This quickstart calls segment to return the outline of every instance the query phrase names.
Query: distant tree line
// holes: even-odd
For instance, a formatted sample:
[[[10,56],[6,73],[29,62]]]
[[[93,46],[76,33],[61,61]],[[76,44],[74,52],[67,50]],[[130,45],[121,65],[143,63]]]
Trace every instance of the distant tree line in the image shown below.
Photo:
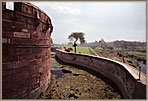
[[[101,48],[103,48],[103,50],[114,50],[114,46],[112,45],[101,45]]]
[[[142,42],[132,41],[123,41],[125,40],[118,41],[118,40],[110,42],[104,42],[106,41],[102,38],[99,42],[95,41],[96,42],[86,43],[82,44],[82,46],[85,46],[93,48],[102,48],[104,50],[108,50],[106,49],[112,50],[116,48],[119,49],[123,50],[136,51],[146,51],[146,42]]]
[[[123,41],[114,41],[113,45],[114,45],[115,48],[121,48],[123,50],[129,50],[133,51],[138,50],[145,50],[146,48],[146,42],[140,42],[132,41],[134,42],[130,41],[125,41],[121,40]]]

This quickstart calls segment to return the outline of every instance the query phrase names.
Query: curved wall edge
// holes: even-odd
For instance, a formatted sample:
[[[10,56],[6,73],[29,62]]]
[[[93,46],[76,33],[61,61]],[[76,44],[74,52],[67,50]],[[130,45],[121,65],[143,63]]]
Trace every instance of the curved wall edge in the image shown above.
[[[2,2],[2,98],[5,99],[33,99],[38,97],[40,93],[46,90],[50,83],[51,72],[50,71],[50,46],[51,48],[50,39],[51,33],[53,28],[52,25],[51,20],[46,13],[45,13],[40,9],[36,6],[30,3],[24,2],[14,2],[14,10],[6,9],[7,2]]]
[[[146,99],[146,77],[142,72],[142,78],[141,80],[137,80],[138,75],[135,74],[138,73],[138,70],[135,70],[134,67],[132,67],[128,65],[106,58],[89,55],[73,53],[69,53],[62,50],[57,49],[56,52],[56,57],[62,61],[63,62],[70,64],[78,65],[84,67],[84,68],[92,70],[100,74],[109,79],[117,85],[122,94],[124,99]]]

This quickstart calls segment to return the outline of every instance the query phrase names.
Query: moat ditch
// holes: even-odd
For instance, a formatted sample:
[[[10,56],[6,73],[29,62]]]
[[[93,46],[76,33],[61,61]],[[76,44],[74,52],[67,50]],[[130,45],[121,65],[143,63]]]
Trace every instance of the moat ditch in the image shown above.
[[[44,92],[40,94],[39,99],[121,99],[122,97],[119,91],[110,83],[106,82],[108,80],[103,80],[96,76],[86,71],[75,67],[70,65],[66,65],[61,63],[57,60],[56,61],[55,57],[53,53],[51,56],[51,72],[52,74],[51,79],[51,83],[48,89]]]

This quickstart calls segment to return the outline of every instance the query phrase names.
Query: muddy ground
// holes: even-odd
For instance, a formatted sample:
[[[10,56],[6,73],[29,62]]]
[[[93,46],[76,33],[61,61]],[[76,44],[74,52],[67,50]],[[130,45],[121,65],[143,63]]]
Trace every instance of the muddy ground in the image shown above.
[[[80,69],[76,68],[75,67],[62,64],[61,64],[55,60],[54,54],[52,54],[51,61],[51,68],[52,78],[50,86],[47,90],[47,91],[40,94],[39,99],[121,99],[121,97],[117,91],[112,87],[108,84],[99,78],[92,74]]]

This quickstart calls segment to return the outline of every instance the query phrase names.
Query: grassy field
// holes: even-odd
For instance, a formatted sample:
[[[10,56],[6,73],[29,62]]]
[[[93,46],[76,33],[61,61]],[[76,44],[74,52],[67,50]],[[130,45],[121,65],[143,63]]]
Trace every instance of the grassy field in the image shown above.
[[[76,50],[76,54],[77,53],[90,54],[91,54],[88,47],[83,47],[77,46]],[[60,47],[64,48],[64,47],[68,48],[72,48],[73,50],[72,52],[74,52],[74,48],[73,46],[57,46]]]
[[[129,55],[132,55],[138,58],[141,58],[142,60],[146,60],[146,53],[144,52],[128,52]]]
[[[122,57],[118,57],[120,56],[116,53],[120,52],[124,57],[125,63],[135,67],[139,66],[138,65],[138,61],[139,59],[143,61],[146,61],[146,53],[142,52],[136,52],[128,51],[124,51],[119,49],[111,50],[104,50],[101,48],[96,49],[92,49],[89,47],[83,47],[77,46],[77,50],[76,53],[88,54],[98,56],[109,58],[117,61],[123,62],[123,58]],[[74,48],[73,46],[57,46],[60,47],[64,48],[64,47],[68,48],[72,48],[73,50],[72,52],[74,52]]]
[[[77,52],[76,50],[77,53],[90,54],[89,48],[87,47],[77,47]]]
[[[118,54],[117,56],[117,52],[120,52],[124,57],[125,63],[135,67],[139,66],[138,65],[138,60],[146,61],[146,53],[142,52],[137,52],[127,51],[123,51],[116,49],[111,51],[111,50],[96,49],[95,48],[96,53],[100,56],[112,59],[118,61],[123,62],[123,58],[121,56],[120,58]]]

